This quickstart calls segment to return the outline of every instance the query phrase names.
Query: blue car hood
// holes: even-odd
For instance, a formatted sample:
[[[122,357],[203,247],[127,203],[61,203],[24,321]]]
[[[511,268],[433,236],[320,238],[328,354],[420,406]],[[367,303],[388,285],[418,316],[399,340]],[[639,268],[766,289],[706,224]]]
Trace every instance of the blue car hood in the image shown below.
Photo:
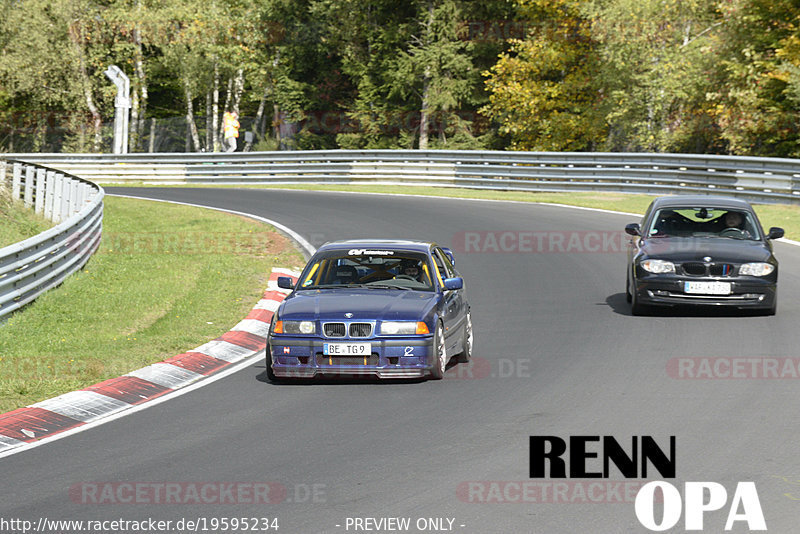
[[[352,288],[354,289],[337,289],[303,290],[294,293],[283,302],[279,311],[280,318],[284,320],[346,320],[345,313],[354,314],[347,320],[424,320],[435,306],[440,295],[433,292]]]

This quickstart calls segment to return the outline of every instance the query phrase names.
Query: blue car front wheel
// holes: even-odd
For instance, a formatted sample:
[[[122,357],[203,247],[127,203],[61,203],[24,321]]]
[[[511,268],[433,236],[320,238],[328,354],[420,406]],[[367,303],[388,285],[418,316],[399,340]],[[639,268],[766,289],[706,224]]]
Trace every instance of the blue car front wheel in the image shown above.
[[[447,362],[446,344],[442,322],[438,321],[436,326],[433,343],[433,356],[434,356],[431,369],[431,378],[435,380],[443,379]]]

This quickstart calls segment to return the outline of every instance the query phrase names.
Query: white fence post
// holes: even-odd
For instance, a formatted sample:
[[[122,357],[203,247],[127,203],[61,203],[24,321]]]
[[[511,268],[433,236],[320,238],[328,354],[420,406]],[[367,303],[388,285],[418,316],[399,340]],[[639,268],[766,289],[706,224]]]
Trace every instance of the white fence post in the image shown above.
[[[61,204],[59,208],[59,217],[61,221],[65,220],[69,217],[70,211],[70,198],[71,184],[72,180],[69,176],[64,176],[62,183]]]
[[[35,200],[35,212],[40,215],[42,215],[44,210],[45,190],[46,171],[43,167],[36,169],[36,184],[34,196]]]
[[[79,198],[80,182],[77,180],[72,180],[71,186],[70,197],[70,208],[69,217],[79,212],[82,206],[80,205]]]
[[[21,185],[22,165],[19,163],[13,163],[12,188],[12,198],[16,201],[20,200]]]
[[[24,202],[25,206],[30,208],[33,204],[33,196],[35,183],[35,179],[36,169],[32,166],[27,166],[25,170],[25,179],[24,198]]]
[[[54,220],[54,215],[53,211],[55,191],[55,179],[56,171],[47,171],[46,176],[44,192],[45,203],[44,204],[44,217],[50,220]]]
[[[64,174],[56,172],[54,177],[53,190],[53,209],[52,218],[53,222],[58,223],[62,222],[62,200],[63,194]]]

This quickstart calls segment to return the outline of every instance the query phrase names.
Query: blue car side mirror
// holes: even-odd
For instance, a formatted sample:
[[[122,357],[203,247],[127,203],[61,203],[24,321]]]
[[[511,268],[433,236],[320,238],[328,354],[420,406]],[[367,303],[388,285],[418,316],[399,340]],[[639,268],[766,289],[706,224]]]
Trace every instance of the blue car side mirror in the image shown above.
[[[459,277],[449,278],[444,280],[444,286],[446,290],[458,290],[463,288],[463,278]]]
[[[294,289],[294,284],[291,278],[289,277],[278,277],[277,280],[277,284],[279,288],[288,289]]]

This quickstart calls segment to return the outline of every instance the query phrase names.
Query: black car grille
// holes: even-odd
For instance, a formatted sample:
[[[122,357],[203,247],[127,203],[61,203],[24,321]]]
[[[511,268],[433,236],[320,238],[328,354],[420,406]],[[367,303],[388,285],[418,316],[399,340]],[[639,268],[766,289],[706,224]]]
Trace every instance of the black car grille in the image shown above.
[[[734,272],[734,266],[730,264],[712,264],[709,268],[710,274],[713,276],[732,276]]]
[[[372,325],[369,323],[351,323],[349,327],[349,333],[350,337],[355,338],[365,338],[370,336],[372,332]]]
[[[690,276],[710,276],[721,277],[734,276],[735,268],[734,264],[720,263],[705,264],[697,262],[688,262],[681,265],[683,274]]]
[[[327,356],[320,353],[316,353],[316,361],[317,365],[325,366],[338,365],[369,365],[376,366],[379,362],[379,357],[375,352],[367,356]]]
[[[326,323],[323,325],[324,335],[327,337],[345,337],[346,332],[346,328],[344,323]]]
[[[684,263],[682,266],[683,270],[686,275],[697,276],[706,276],[706,266],[702,263]]]

